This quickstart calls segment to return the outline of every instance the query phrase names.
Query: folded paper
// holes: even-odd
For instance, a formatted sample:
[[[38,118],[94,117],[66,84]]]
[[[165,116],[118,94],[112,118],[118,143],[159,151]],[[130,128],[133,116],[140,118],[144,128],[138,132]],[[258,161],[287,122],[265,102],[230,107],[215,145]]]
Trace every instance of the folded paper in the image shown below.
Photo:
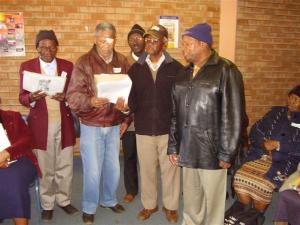
[[[111,103],[116,103],[117,99],[120,97],[124,98],[126,103],[128,102],[128,99],[132,83],[131,80],[127,74],[95,74],[94,76],[97,89],[97,97],[99,97],[108,98]]]
[[[26,71],[24,71],[23,74],[23,89],[28,91],[31,92],[35,92],[39,90],[43,91],[48,95],[54,95],[57,93],[62,93],[64,90],[65,85],[66,81],[66,72],[63,71],[61,76],[53,76]]]
[[[0,144],[0,152],[11,146],[10,142],[8,138],[5,130],[1,123],[0,124],[0,141],[1,139]]]

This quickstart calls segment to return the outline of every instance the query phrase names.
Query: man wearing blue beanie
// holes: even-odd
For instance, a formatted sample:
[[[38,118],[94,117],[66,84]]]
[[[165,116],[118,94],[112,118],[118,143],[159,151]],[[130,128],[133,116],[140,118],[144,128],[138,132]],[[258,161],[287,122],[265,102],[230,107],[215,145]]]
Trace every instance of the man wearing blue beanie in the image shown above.
[[[183,225],[223,225],[225,208],[227,170],[230,166],[236,154],[241,132],[242,119],[245,113],[244,104],[244,92],[242,76],[236,66],[230,61],[219,56],[212,47],[213,40],[210,25],[206,23],[200,23],[186,30],[182,36],[183,56],[190,64],[178,73],[171,93],[173,110],[168,147],[169,160],[175,165],[183,167],[183,192],[184,196]]]

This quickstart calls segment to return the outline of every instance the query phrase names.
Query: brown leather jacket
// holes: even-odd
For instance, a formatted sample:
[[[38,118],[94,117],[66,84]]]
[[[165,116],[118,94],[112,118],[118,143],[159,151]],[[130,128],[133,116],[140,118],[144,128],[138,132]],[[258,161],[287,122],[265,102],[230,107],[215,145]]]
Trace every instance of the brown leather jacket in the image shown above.
[[[125,56],[115,51],[114,50],[112,62],[106,64],[102,58],[98,55],[95,44],[90,51],[79,58],[75,65],[70,83],[67,94],[67,100],[70,107],[79,117],[82,123],[86,125],[104,127],[117,125],[125,121],[126,122],[130,123],[130,118],[118,110],[114,108],[114,104],[109,104],[104,107],[100,108],[96,108],[91,106],[90,101],[91,97],[96,96],[97,91],[96,86],[94,80],[94,74],[102,74],[100,73],[113,74],[113,68],[122,68],[120,73],[127,74],[129,67],[129,63]]]

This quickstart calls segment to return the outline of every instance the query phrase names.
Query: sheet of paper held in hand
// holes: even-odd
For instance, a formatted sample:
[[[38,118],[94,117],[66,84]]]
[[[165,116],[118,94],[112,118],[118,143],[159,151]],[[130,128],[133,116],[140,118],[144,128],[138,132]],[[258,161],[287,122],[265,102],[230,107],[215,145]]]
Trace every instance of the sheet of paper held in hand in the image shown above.
[[[132,83],[131,80],[127,74],[95,74],[94,76],[97,89],[98,90],[97,97],[101,97],[108,98],[111,103],[116,103],[118,97],[122,97],[124,98],[126,103],[128,102],[128,99]]]
[[[66,81],[66,77],[67,73],[63,71],[61,75],[62,76],[53,76],[26,71],[24,71],[23,74],[23,89],[28,91],[30,92],[34,92],[39,90],[43,91],[49,95],[54,95],[57,93],[62,93],[64,90],[65,85]]]
[[[0,122],[0,141],[1,139],[0,144],[0,152],[7,148],[11,146],[10,142],[8,138],[5,130],[2,124]]]

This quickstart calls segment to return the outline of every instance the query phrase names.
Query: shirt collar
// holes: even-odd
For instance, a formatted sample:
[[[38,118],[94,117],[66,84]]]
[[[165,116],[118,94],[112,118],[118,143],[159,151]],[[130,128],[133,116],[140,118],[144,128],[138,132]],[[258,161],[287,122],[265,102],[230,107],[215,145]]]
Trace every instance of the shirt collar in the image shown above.
[[[47,74],[50,73],[49,75],[52,75],[53,71],[55,74],[55,72],[57,68],[57,62],[55,57],[52,61],[52,62],[49,63],[45,62],[40,58],[39,59],[42,70],[44,70]]]
[[[152,61],[150,59],[150,55],[147,55],[146,60],[145,60],[148,65],[153,71],[157,71],[165,59],[165,55],[163,53],[160,58],[157,62],[158,63],[152,63]]]
[[[132,56],[135,61],[138,61],[139,57],[138,56],[133,53],[135,52],[132,52]]]

